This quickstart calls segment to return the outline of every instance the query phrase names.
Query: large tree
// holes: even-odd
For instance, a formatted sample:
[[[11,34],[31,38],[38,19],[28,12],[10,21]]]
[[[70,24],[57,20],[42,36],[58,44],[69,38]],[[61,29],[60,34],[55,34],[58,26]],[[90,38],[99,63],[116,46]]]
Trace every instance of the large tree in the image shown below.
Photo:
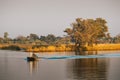
[[[47,36],[42,36],[41,35],[40,40],[45,42],[49,45],[53,45],[55,42],[57,37],[56,36],[52,34],[48,34]]]
[[[15,40],[19,43],[24,43],[22,44],[26,43],[27,39],[27,37],[21,35],[15,38]]]
[[[4,42],[7,43],[8,41],[8,34],[9,36],[8,32],[4,32]]]
[[[106,24],[107,23],[104,19],[100,18],[96,18],[95,20],[93,19],[86,19],[78,18],[75,20],[77,21],[71,24],[72,28],[66,28],[65,31],[69,36],[75,40],[75,44],[76,48],[80,48],[84,46],[86,44],[90,44],[94,43],[99,39],[106,36],[107,32],[108,32],[108,28]]]
[[[8,34],[9,36],[8,32],[4,32],[4,39],[8,38]]]
[[[39,37],[37,34],[36,34],[31,33],[29,37],[31,41],[32,40],[34,41],[40,38]]]

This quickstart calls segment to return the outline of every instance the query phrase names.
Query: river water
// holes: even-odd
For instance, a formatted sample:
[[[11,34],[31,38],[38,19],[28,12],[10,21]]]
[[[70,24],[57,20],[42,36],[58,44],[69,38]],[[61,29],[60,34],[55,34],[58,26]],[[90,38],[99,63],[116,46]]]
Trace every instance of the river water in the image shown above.
[[[120,80],[120,57],[114,57],[96,58],[89,58],[65,59],[41,59],[37,61],[31,62],[27,62],[25,58],[30,54],[26,52],[8,51],[4,50],[0,50],[0,80]],[[51,53],[38,53],[37,55],[41,57],[45,57],[60,56],[71,56],[76,54],[73,52],[53,52],[55,53],[49,52]],[[96,53],[99,54],[120,54],[120,51],[100,51]]]

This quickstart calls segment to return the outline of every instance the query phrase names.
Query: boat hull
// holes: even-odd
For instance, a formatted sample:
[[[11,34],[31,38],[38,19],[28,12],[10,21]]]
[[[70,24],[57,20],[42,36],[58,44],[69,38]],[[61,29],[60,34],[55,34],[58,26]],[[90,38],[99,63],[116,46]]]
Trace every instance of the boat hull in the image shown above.
[[[34,61],[37,60],[33,57],[27,57],[27,61]]]

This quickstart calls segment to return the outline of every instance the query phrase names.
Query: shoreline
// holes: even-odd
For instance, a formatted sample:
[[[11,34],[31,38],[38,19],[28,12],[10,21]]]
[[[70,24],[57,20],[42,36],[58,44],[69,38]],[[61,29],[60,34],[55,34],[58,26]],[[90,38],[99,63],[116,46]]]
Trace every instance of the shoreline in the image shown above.
[[[7,50],[16,50],[17,51],[22,50],[26,52],[68,52],[75,51],[74,45],[68,45],[62,44],[58,46],[57,44],[57,46],[53,45],[46,45],[48,46],[44,45],[40,46],[36,45],[24,44],[0,44],[0,49]],[[116,50],[120,50],[120,43],[118,44],[99,44],[95,45],[95,44],[91,47],[92,46],[87,46],[83,47],[85,48],[85,51],[109,51]]]

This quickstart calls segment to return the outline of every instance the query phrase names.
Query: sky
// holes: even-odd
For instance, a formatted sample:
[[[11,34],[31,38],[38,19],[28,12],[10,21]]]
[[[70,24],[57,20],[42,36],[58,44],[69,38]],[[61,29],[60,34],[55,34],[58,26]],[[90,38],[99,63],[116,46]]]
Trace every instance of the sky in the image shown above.
[[[71,23],[75,22],[75,19],[78,18],[89,19],[87,18],[93,19],[101,17],[107,21],[107,25],[111,36],[114,36],[120,33],[120,10],[120,0],[0,0],[0,37],[3,37],[4,33],[4,32],[8,32],[10,37],[14,38],[20,35],[26,36],[30,34],[30,33],[34,33],[40,36],[43,35],[53,34],[57,36],[62,36],[66,35],[63,31],[70,26]]]

